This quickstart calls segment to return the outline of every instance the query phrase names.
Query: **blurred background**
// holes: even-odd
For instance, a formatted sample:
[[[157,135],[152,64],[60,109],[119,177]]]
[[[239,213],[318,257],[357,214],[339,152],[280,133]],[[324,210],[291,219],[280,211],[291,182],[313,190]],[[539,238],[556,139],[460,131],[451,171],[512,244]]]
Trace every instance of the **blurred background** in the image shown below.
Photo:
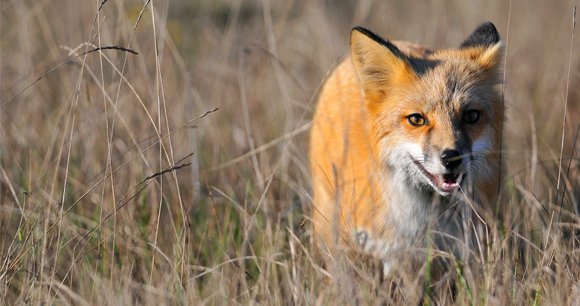
[[[501,233],[538,230],[550,225],[559,214],[572,222],[578,213],[578,150],[575,139],[580,122],[580,53],[576,47],[571,55],[574,1],[522,0],[507,1],[421,0],[404,1],[232,0],[199,1],[1,0],[0,9],[0,287],[3,304],[53,303],[62,304],[227,304],[231,303],[308,304],[334,296],[323,288],[324,273],[308,251],[310,246],[308,226],[302,227],[309,214],[308,134],[319,88],[332,67],[348,55],[349,30],[361,24],[387,39],[408,41],[435,48],[457,47],[482,21],[493,21],[507,45],[504,88],[507,119],[504,132],[505,188],[500,204],[505,206]],[[97,47],[122,46],[139,54],[110,49],[82,54]],[[520,278],[522,288],[534,287],[538,280]],[[545,236],[525,236],[544,248]],[[576,283],[577,264],[566,281]],[[534,296],[531,291],[521,290],[518,294]],[[566,96],[568,100],[566,123],[564,127]],[[536,254],[530,253],[528,262],[534,262]],[[560,158],[564,126],[563,159]],[[218,108],[201,119],[194,118]]]

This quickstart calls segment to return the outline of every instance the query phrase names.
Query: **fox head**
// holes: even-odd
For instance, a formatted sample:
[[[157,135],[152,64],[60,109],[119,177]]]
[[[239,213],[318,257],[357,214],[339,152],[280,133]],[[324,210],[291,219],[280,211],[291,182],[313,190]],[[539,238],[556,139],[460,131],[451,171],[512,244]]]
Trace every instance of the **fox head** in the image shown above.
[[[501,63],[504,47],[496,28],[492,23],[483,23],[456,49],[426,52],[420,57],[404,54],[392,43],[361,27],[354,28],[351,33],[351,57],[358,76],[363,97],[368,131],[373,155],[378,165],[389,168],[392,178],[424,191],[434,191],[443,196],[448,196],[468,181],[479,189],[497,179],[498,160],[503,116],[502,100],[497,87],[501,82]]]

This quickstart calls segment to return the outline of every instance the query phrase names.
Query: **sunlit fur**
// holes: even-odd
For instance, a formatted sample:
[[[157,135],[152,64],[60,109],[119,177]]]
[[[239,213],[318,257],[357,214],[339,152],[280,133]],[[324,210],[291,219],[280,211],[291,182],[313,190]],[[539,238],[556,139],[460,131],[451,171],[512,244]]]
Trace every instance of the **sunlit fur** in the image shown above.
[[[499,165],[500,132],[503,122],[503,109],[497,86],[500,82],[500,65],[503,54],[502,41],[488,46],[475,46],[459,49],[432,51],[407,43],[395,42],[406,56],[402,57],[356,28],[351,33],[351,55],[338,66],[326,82],[320,95],[311,133],[310,161],[313,183],[315,231],[323,250],[328,251],[330,245],[347,245],[358,247],[384,261],[386,273],[402,259],[420,264],[424,261],[428,234],[437,247],[445,250],[454,239],[443,239],[446,235],[463,241],[461,213],[467,200],[487,208],[495,202]],[[434,175],[448,173],[441,161],[441,152],[447,149],[455,149],[461,152],[463,161],[455,172],[461,172],[461,187],[450,192],[440,191],[424,170]],[[462,122],[462,115],[471,108],[480,112],[479,121],[473,124]],[[408,123],[408,116],[415,113],[422,114],[428,122],[422,126],[414,126]]]

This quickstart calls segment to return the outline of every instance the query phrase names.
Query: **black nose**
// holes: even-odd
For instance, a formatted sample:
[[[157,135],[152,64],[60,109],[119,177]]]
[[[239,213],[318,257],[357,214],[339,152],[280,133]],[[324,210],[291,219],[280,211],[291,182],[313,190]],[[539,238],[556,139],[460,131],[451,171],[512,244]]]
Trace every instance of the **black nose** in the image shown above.
[[[458,167],[462,162],[462,157],[460,157],[461,153],[457,150],[453,150],[447,149],[449,150],[444,150],[441,155],[441,162],[444,167],[448,169],[450,169]]]

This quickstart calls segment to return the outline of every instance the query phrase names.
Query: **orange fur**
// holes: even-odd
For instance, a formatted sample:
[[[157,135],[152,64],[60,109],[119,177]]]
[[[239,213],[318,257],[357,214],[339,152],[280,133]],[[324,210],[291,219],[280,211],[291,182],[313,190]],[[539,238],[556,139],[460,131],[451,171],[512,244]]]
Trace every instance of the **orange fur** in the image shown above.
[[[409,254],[419,261],[425,257],[415,250],[425,246],[427,232],[433,228],[458,236],[458,229],[451,226],[436,226],[436,219],[445,214],[454,199],[463,199],[461,190],[474,189],[472,200],[488,206],[496,200],[500,133],[503,122],[503,110],[496,86],[500,81],[500,64],[503,53],[503,44],[494,36],[495,26],[486,24],[481,27],[458,49],[435,51],[408,43],[383,41],[366,29],[356,28],[351,32],[351,55],[338,66],[326,82],[319,98],[311,134],[310,164],[313,181],[315,229],[323,248],[338,243],[361,247],[364,251],[384,260],[386,266],[392,266],[396,260]],[[460,166],[444,168],[454,161],[444,157],[444,150],[454,150],[462,153]],[[409,116],[417,114],[426,120],[422,126],[411,125]],[[468,121],[468,111],[477,112],[478,119],[473,123]],[[491,39],[485,36],[490,31]]]

